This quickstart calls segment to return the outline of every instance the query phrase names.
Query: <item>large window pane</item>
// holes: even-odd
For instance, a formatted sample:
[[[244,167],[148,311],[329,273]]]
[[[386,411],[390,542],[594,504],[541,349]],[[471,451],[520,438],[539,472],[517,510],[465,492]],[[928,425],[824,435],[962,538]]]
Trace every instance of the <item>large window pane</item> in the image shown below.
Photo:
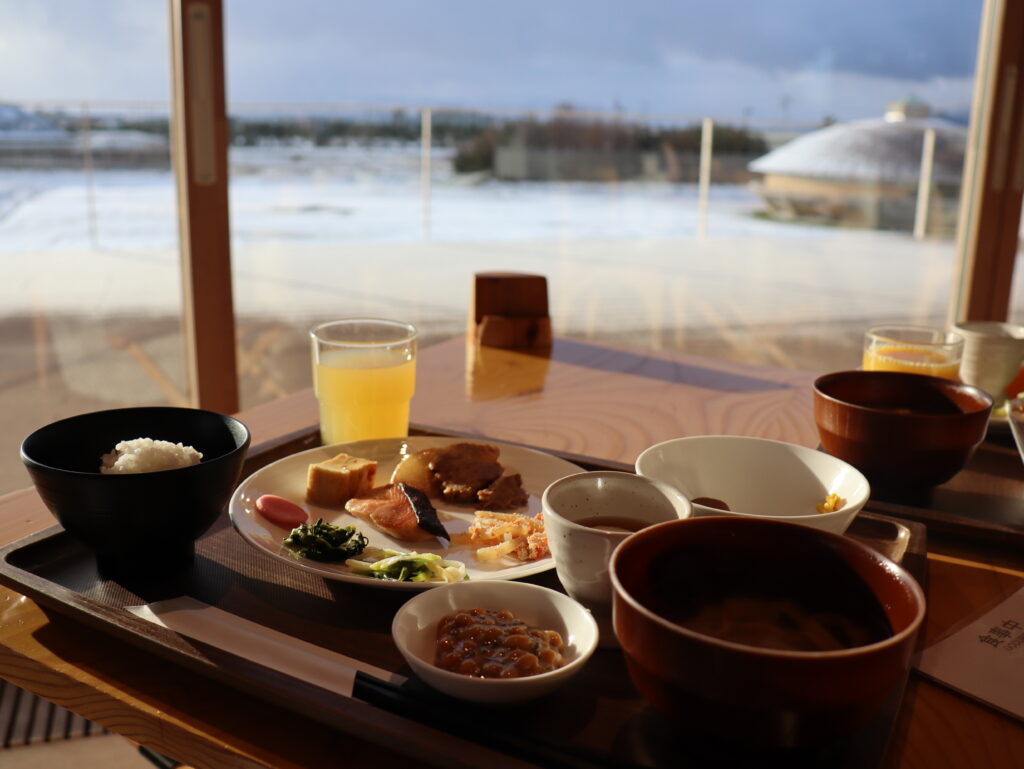
[[[132,3],[108,0],[92,3],[44,2],[3,6],[0,12],[0,129],[0,259],[4,264],[0,306],[0,412],[7,443],[0,465],[0,494],[29,483],[18,457],[17,442],[32,430],[56,419],[86,411],[130,405],[184,403],[188,397],[180,329],[181,304],[174,186],[167,137],[168,64],[166,7],[163,2]]]
[[[821,370],[857,365],[862,330],[876,321],[945,324],[953,271],[953,239],[981,3],[771,3],[521,3],[499,20],[468,2],[307,3],[227,3],[228,79],[234,135],[232,200],[236,293],[244,343],[255,353],[242,390],[246,404],[309,384],[304,329],[321,318],[361,314],[400,317],[421,324],[428,339],[461,333],[474,271],[537,271],[548,276],[555,330],[562,335]],[[713,118],[709,190],[699,185],[702,127]],[[935,136],[926,170],[927,194],[918,201],[927,129]]]

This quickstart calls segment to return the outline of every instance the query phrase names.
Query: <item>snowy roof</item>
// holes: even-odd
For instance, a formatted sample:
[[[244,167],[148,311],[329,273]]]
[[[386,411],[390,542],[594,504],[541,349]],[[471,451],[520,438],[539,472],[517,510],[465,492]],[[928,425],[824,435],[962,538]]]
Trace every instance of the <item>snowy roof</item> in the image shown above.
[[[15,105],[7,104],[0,104],[0,146],[8,147],[15,146],[55,146],[68,145],[71,135],[63,129],[56,126],[48,119],[43,116],[25,111]]]
[[[55,126],[50,120],[43,116],[27,112],[16,105],[0,103],[0,130],[54,130]]]
[[[147,151],[167,149],[169,145],[168,139],[161,135],[134,130],[93,130],[87,134],[80,134],[76,136],[76,144],[81,150],[88,144],[93,150],[114,151]]]
[[[749,169],[757,173],[888,184],[916,183],[919,177],[924,133],[927,128],[934,128],[936,136],[933,175],[935,183],[958,184],[961,177],[967,130],[961,126],[939,118],[911,118],[902,120],[868,119],[833,125],[798,137],[750,163]]]

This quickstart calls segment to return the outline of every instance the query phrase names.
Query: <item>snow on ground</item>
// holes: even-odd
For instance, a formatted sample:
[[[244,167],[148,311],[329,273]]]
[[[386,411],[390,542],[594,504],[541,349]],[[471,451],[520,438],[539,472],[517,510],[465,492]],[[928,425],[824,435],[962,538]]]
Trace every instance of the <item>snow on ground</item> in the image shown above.
[[[757,219],[759,200],[745,186],[713,186],[705,238],[698,238],[698,193],[694,186],[650,183],[506,183],[453,176],[447,152],[434,153],[429,197],[421,189],[418,148],[280,148],[234,149],[230,197],[237,310],[246,314],[296,318],[369,312],[421,319],[463,319],[474,271],[515,270],[545,273],[551,283],[553,312],[560,330],[584,331],[785,322],[812,323],[823,318],[933,318],[944,314],[951,279],[953,246],[950,241],[915,241],[904,233],[840,230]],[[173,178],[169,171],[49,171],[0,171],[0,302],[8,314],[38,310],[109,313],[177,310],[180,300]]]

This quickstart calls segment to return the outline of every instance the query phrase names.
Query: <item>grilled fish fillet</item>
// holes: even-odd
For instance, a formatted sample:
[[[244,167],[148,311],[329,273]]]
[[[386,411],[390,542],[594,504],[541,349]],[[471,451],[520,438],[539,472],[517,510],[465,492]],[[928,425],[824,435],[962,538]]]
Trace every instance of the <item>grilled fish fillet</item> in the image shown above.
[[[401,482],[377,488],[365,496],[350,499],[345,505],[346,511],[367,521],[382,531],[397,539],[410,540],[427,540],[439,537],[446,539],[450,538],[437,513],[426,494],[410,485]]]

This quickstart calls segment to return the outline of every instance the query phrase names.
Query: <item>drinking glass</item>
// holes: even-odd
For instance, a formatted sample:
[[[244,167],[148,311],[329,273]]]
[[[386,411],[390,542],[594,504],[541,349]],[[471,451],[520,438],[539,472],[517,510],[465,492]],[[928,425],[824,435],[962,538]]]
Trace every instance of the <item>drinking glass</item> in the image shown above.
[[[417,329],[409,323],[384,319],[352,318],[323,323],[311,330],[314,391],[319,404],[321,438],[324,445],[370,439],[405,437],[408,433],[410,403],[415,387],[415,361],[417,349]]]
[[[940,377],[958,381],[964,346],[964,338],[957,333],[931,327],[911,325],[877,325],[868,329],[865,335],[862,366],[864,370],[909,372]]]

